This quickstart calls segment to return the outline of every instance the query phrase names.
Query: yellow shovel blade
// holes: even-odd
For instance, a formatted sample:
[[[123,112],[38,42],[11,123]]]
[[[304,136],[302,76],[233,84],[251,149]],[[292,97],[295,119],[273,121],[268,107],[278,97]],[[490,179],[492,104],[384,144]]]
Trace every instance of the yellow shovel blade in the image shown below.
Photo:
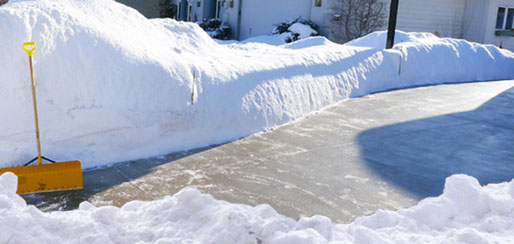
[[[0,169],[0,174],[7,172],[11,172],[18,176],[18,184],[17,193],[22,194],[40,192],[66,190],[79,189],[83,189],[83,181],[80,161],[69,161],[65,162],[60,162],[48,164],[12,167]]]

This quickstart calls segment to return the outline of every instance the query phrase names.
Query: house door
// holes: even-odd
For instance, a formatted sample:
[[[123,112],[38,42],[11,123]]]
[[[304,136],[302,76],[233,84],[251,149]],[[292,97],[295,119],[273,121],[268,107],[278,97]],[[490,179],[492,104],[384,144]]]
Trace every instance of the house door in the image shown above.
[[[182,17],[181,12],[182,4],[183,3],[179,2],[177,10],[177,20],[181,20]]]
[[[217,0],[216,7],[216,11],[215,18],[220,18],[221,14],[221,10],[223,6],[223,0]]]
[[[189,21],[193,21],[193,7],[192,5],[188,5],[188,11],[187,20]]]
[[[177,19],[183,21],[187,20],[187,7],[188,5],[187,0],[179,0],[178,2],[177,15]]]

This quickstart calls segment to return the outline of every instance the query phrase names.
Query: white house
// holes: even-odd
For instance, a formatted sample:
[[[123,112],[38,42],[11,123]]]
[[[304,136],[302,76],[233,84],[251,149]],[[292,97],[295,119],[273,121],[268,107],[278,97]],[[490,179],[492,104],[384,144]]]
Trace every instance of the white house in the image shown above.
[[[421,31],[434,33],[437,32],[444,36],[467,39],[475,42],[491,44],[509,49],[514,51],[514,27],[512,23],[514,16],[514,0],[433,0],[429,1],[415,0],[400,0],[398,15],[397,29],[408,31]]]
[[[412,31],[436,33],[441,36],[464,38],[471,41],[491,44],[514,50],[513,22],[514,16],[514,0],[399,0],[397,29],[405,31]],[[281,22],[294,20],[298,17],[311,20],[321,26],[321,34],[330,37],[330,28],[333,15],[331,8],[334,0],[171,0],[177,7],[177,20],[197,21],[207,18],[219,18],[225,23],[232,27],[234,39],[242,40],[254,36],[270,34],[276,24]],[[134,5],[135,0],[117,0],[131,4],[137,9],[142,9],[143,14],[148,15],[143,12],[144,6],[157,5],[158,0],[140,1],[141,8]],[[384,0],[388,6],[389,0]]]
[[[462,38],[477,42],[492,44],[514,50],[513,22],[514,14],[514,0],[399,0],[397,27],[398,30],[436,33],[442,36]],[[330,37],[330,23],[333,16],[331,10],[332,0],[218,0],[223,8],[217,16],[234,28],[234,38],[239,40],[246,39],[253,36],[269,34],[273,28],[273,25],[283,21],[288,21],[300,17],[311,20],[320,25],[322,34]]]
[[[323,24],[327,23],[324,14],[326,11],[320,7],[314,7],[314,0],[217,0],[221,9],[216,12],[216,16],[226,23],[233,27],[234,39],[242,40],[254,36],[270,34],[273,29],[275,24],[286,21],[290,21],[300,17],[313,20],[315,23]]]
[[[476,29],[470,28],[477,33],[475,36],[469,36],[470,40],[483,43],[487,43],[496,45],[500,45],[507,49],[514,51],[514,0],[483,0],[484,4],[483,9],[487,11],[482,12],[484,22],[477,22],[477,24],[481,24],[481,26],[477,26]],[[474,32],[470,32],[471,35]]]

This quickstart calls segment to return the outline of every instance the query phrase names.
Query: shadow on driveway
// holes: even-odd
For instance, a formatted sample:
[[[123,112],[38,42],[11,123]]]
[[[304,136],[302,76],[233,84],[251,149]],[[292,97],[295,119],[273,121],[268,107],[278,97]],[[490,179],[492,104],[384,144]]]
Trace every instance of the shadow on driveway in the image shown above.
[[[363,160],[367,167],[387,181],[421,198],[440,195],[443,191],[445,179],[454,174],[466,174],[477,178],[481,184],[495,183],[509,181],[514,178],[514,87],[500,94],[474,110],[410,121],[366,130],[358,135],[358,140]]]

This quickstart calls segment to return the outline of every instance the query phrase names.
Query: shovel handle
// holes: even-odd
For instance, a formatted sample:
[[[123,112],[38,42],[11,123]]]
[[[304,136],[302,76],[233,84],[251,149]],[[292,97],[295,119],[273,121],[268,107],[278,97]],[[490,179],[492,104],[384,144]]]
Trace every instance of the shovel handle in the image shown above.
[[[37,144],[38,153],[38,157],[37,157],[39,166],[40,165],[42,165],[42,161],[41,148],[39,132],[39,131],[37,108],[36,96],[35,85],[33,67],[32,60],[32,56],[33,52],[36,48],[36,46],[35,42],[25,42],[22,47],[27,53],[29,57],[29,61],[31,80],[32,91],[33,101],[34,116],[35,122],[35,128]]]
[[[32,56],[33,51],[36,49],[36,45],[35,42],[25,42],[23,45],[23,49],[27,52],[28,56]]]

